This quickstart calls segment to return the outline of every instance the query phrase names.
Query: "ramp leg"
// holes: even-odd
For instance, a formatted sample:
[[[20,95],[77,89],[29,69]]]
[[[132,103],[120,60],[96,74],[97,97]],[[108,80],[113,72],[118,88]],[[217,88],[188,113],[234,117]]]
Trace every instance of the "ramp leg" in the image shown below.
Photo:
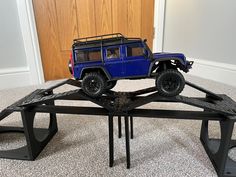
[[[114,143],[113,128],[113,117],[114,116],[110,115],[108,117],[108,121],[109,137],[109,166],[112,167],[114,163]]]
[[[122,136],[122,127],[121,116],[118,116],[118,138],[121,138]],[[130,118],[130,138],[133,139],[133,116],[128,117]]]
[[[126,155],[127,165],[127,169],[131,168],[130,167],[130,146],[129,131],[129,116],[125,116],[125,130],[126,144]]]
[[[35,116],[35,112],[33,110],[29,110],[25,109],[25,110],[21,111],[22,121],[23,123],[23,127],[0,127],[0,133],[18,132],[23,133],[24,133],[26,140],[26,145],[20,148],[11,150],[1,151],[0,152],[0,157],[3,158],[7,158],[23,160],[34,160],[44,148],[47,144],[50,141],[57,131],[57,125],[56,114],[52,113],[50,113],[50,122],[49,127],[48,129],[42,128],[34,128],[33,125]],[[55,103],[52,101],[46,104],[52,105]]]
[[[213,165],[219,177],[225,177],[236,176],[236,162],[231,159],[228,157],[228,153],[230,149],[236,146],[236,140],[231,140],[233,130],[234,126],[234,122],[236,121],[236,117],[227,117],[227,118],[220,120],[219,119],[221,135],[221,139],[210,139],[208,135],[209,124],[208,126],[209,121],[205,120],[202,121],[202,125],[201,130],[200,139],[205,150]]]

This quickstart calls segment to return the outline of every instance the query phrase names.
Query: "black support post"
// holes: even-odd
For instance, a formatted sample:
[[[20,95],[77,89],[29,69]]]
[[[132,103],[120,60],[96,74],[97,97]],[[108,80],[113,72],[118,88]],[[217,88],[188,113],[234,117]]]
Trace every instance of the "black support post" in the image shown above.
[[[113,117],[114,116],[110,115],[108,117],[108,121],[109,137],[109,166],[112,167],[114,163],[114,145],[113,130]]]
[[[126,154],[127,168],[128,170],[130,167],[130,146],[129,131],[129,116],[126,115],[125,118],[125,130],[126,144]]]

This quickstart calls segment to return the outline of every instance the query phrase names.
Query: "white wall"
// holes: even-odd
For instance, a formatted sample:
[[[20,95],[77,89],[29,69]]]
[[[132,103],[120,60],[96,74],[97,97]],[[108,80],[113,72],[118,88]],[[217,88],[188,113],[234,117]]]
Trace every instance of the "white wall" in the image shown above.
[[[25,86],[42,83],[44,81],[43,76],[41,62],[36,31],[33,11],[32,4],[32,0],[0,0],[0,89],[8,89],[8,88]]]
[[[17,9],[16,1],[14,0],[1,0],[0,3],[0,69],[3,69],[15,67],[24,67],[27,65],[26,62],[26,57],[24,49],[23,43],[20,26]]]
[[[197,59],[195,65],[193,74],[197,75],[236,86],[236,58],[235,54],[236,50],[236,0],[166,0],[164,35],[163,47],[164,51],[175,52],[181,52],[190,58]],[[203,65],[206,68],[202,68]],[[220,76],[222,73],[223,77]],[[230,79],[226,77],[231,77]]]

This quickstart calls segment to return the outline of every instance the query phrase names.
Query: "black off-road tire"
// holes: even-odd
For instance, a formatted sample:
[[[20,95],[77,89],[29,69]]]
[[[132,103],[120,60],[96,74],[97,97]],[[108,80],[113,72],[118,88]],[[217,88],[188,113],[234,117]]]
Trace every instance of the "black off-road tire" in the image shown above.
[[[107,84],[107,82],[104,77],[100,74],[95,72],[93,72],[85,75],[82,81],[82,90],[88,95],[92,97],[97,97],[101,96],[104,92],[106,88]]]
[[[175,96],[180,94],[184,88],[185,84],[185,80],[182,74],[177,70],[172,69],[168,69],[166,70],[161,72],[157,75],[156,80],[156,87],[160,95],[164,96],[169,97]]]
[[[108,80],[106,89],[109,90],[115,87],[117,83],[116,79],[115,81],[109,81]]]

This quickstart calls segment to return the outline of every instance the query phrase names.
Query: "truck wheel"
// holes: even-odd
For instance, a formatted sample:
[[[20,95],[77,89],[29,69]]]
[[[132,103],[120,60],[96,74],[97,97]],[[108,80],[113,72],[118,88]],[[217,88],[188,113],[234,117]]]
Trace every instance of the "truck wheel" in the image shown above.
[[[110,81],[106,83],[108,84],[107,85],[106,89],[109,90],[115,87],[117,83],[117,81]]]
[[[97,73],[89,73],[86,75],[85,76],[82,81],[82,90],[88,95],[92,97],[97,97],[102,95],[106,87],[106,81],[105,79],[101,74]]]
[[[172,69],[168,69],[168,70],[163,71],[159,74],[157,75],[156,80],[156,87],[160,95],[170,97],[175,96],[182,92],[182,91],[184,88],[185,84],[185,80],[182,74],[177,70]]]

